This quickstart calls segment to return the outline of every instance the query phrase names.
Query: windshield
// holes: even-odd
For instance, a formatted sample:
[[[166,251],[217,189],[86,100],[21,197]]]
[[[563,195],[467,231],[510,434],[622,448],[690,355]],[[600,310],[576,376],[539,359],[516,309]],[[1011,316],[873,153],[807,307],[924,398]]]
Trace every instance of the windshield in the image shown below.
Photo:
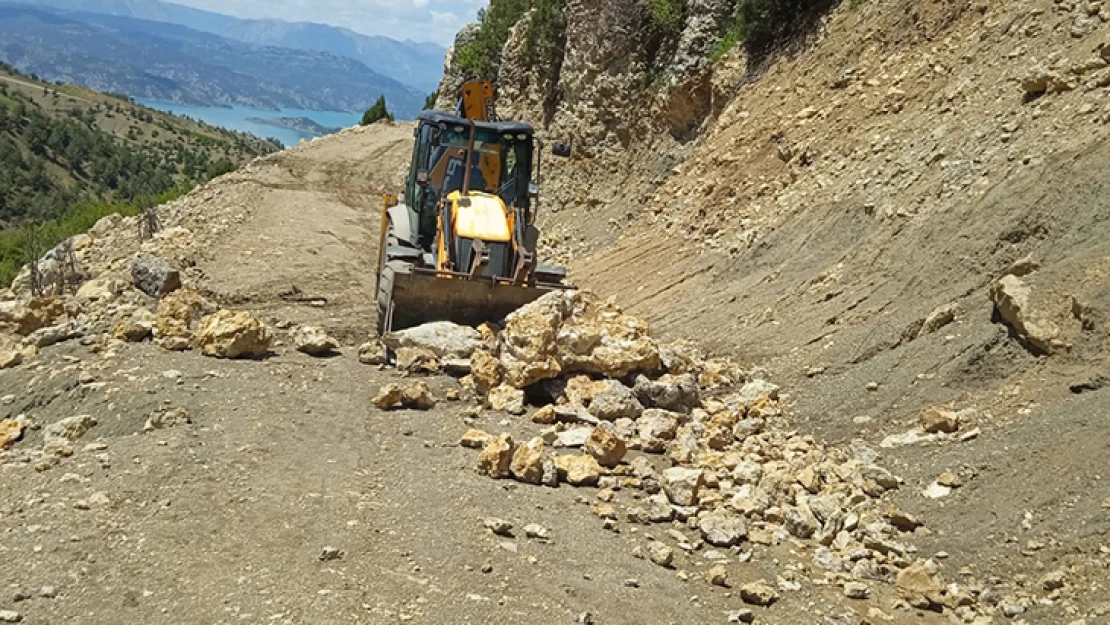
[[[469,187],[473,190],[499,195],[507,206],[528,206],[527,188],[530,178],[532,137],[526,133],[497,133],[486,130],[476,131],[473,151],[470,157],[469,167],[464,165],[470,134],[470,127],[459,125],[440,130],[439,143],[430,156],[429,171],[433,172],[432,181],[443,194],[463,189],[468,167],[470,176]]]

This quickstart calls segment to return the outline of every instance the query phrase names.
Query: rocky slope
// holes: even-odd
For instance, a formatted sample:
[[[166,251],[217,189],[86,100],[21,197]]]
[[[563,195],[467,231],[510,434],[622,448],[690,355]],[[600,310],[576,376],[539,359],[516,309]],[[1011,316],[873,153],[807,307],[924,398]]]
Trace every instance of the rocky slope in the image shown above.
[[[839,3],[811,32],[799,52],[756,65],[738,48],[713,64],[706,55],[722,32],[721,3],[691,2],[686,22],[649,67],[652,33],[622,2],[566,2],[563,52],[554,64],[535,67],[521,50],[525,21],[512,31],[499,72],[502,113],[530,120],[553,137],[574,139],[575,155],[569,162],[549,161],[545,225],[553,257],[568,263],[577,282],[611,296],[669,337],[694,338],[705,348],[765,368],[771,378],[789,388],[790,417],[801,427],[842,442],[855,437],[889,445],[888,455],[922,491],[954,465],[975,478],[945,502],[944,527],[937,528],[956,568],[973,563],[1017,570],[1008,553],[1037,565],[1070,552],[1095,554],[1105,541],[1107,489],[1095,469],[1110,422],[1094,415],[1106,412],[1107,308],[1106,186],[1110,25],[1104,4],[1075,2],[889,2]],[[975,411],[960,429],[984,436],[949,445],[907,436],[923,409],[936,406]],[[462,77],[450,57],[443,94]],[[903,506],[924,514],[925,498],[906,497]],[[554,87],[539,88],[538,76],[555,70]]]

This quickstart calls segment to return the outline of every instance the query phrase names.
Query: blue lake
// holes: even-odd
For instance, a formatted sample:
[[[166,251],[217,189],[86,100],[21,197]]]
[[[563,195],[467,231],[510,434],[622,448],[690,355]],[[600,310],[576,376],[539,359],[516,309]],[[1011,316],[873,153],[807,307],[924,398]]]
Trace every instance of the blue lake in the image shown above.
[[[302,139],[311,139],[314,135],[288,128],[248,121],[252,117],[267,119],[282,117],[306,117],[326,127],[343,128],[359,124],[362,114],[341,112],[314,111],[294,109],[276,111],[264,110],[238,106],[227,108],[197,106],[151,100],[135,99],[136,103],[158,110],[185,116],[231,130],[250,133],[263,138],[275,138],[281,141],[287,146],[295,145]]]

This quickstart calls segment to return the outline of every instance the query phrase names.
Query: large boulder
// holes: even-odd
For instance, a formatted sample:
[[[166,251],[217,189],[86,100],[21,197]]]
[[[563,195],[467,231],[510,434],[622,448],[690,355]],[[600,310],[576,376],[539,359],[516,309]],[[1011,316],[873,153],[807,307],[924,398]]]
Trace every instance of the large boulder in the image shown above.
[[[601,466],[592,456],[582,455],[561,455],[555,457],[554,461],[559,478],[575,486],[595,486],[602,476],[603,470]]]
[[[740,543],[747,535],[747,527],[743,518],[724,511],[716,511],[699,518],[698,527],[707,543],[719,547],[731,547]]]
[[[156,319],[153,313],[145,309],[137,309],[127,314],[121,315],[114,324],[112,332],[113,338],[129,342],[140,342],[147,339],[152,335]]]
[[[164,347],[176,351],[187,349],[191,347],[194,332],[204,317],[216,312],[216,306],[193,289],[180,289],[161,299],[158,306],[153,331],[154,338]]]
[[[13,419],[4,419],[0,421],[0,451],[7,450],[22,438],[26,424],[24,421]]]
[[[6,329],[22,336],[26,336],[40,329],[53,325],[60,319],[65,316],[65,309],[61,300],[54,298],[47,297],[31,299],[27,302],[12,301],[0,302],[0,330]]]
[[[679,425],[679,415],[660,409],[649,409],[644,411],[636,423],[637,434],[640,440],[640,447],[643,451],[651,453],[663,453],[676,437]]]
[[[991,297],[999,317],[1035,349],[1046,354],[1054,351],[1060,332],[1059,327],[1039,311],[1033,309],[1030,286],[1014,275],[1007,275],[995,283],[991,290]]]
[[[93,427],[97,424],[97,420],[88,414],[66,418],[46,426],[43,431],[43,437],[44,449],[48,454],[66,456],[72,455],[73,451],[71,444],[81,438]]]
[[[445,321],[438,321],[388,334],[382,339],[386,346],[394,350],[407,347],[414,347],[426,349],[434,353],[440,359],[468,359],[476,349],[482,346],[482,337],[478,330]]]
[[[495,388],[501,386],[502,370],[500,362],[496,356],[486,349],[477,349],[470,355],[470,376],[473,381],[475,390],[481,395],[485,395]]]
[[[236,312],[222,310],[203,319],[195,334],[195,346],[206,356],[231,359],[261,357],[267,354],[274,338],[269,330],[259,319],[249,312]]]
[[[321,356],[329,354],[340,347],[337,340],[328,335],[326,331],[320,328],[312,326],[300,326],[291,332],[290,337],[297,350],[312,356]]]
[[[526,412],[524,391],[507,385],[501,385],[490,391],[487,398],[487,402],[490,408],[494,410],[503,411],[513,415],[522,415]]]
[[[132,261],[131,269],[133,283],[135,287],[152,297],[161,297],[181,288],[182,284],[180,272],[164,259],[146,254],[138,254]]]
[[[490,441],[479,455],[477,467],[479,474],[488,476],[498,479],[510,477],[514,446],[511,434],[503,433]]]
[[[32,333],[25,339],[25,343],[29,345],[33,345],[38,348],[43,348],[84,336],[87,330],[84,325],[74,320],[64,324],[42,328]]]
[[[439,371],[441,364],[439,359],[432,350],[419,347],[405,347],[395,350],[395,364],[398,370],[410,373],[425,374],[433,374]]]
[[[16,367],[23,363],[26,357],[24,347],[16,340],[5,335],[0,335],[0,370]]]
[[[558,358],[556,342],[561,324],[571,314],[572,306],[565,293],[555,292],[544,296],[510,314],[506,319],[506,324],[501,334],[501,345],[499,357],[505,383],[518,388],[524,388],[542,380],[556,377],[563,371]]]
[[[360,363],[370,365],[386,365],[389,361],[388,349],[379,339],[374,338],[360,346],[359,351],[359,359]]]
[[[499,357],[505,383],[520,388],[567,373],[586,373],[612,378],[620,378],[639,372],[658,372],[662,367],[658,345],[649,335],[648,326],[643,320],[624,314],[614,305],[597,300],[594,296],[578,291],[561,291],[548,294],[509,315],[502,333]]]
[[[618,465],[624,457],[627,451],[627,446],[624,440],[616,433],[613,424],[605,423],[594,428],[584,443],[583,450],[603,466],[612,468]]]
[[[75,296],[79,302],[112,301],[124,290],[125,284],[119,280],[108,278],[99,278],[84,283],[78,290]]]
[[[643,406],[630,388],[615,380],[607,380],[595,383],[594,393],[589,403],[589,412],[603,421],[614,421],[624,418],[636,420],[643,411]]]
[[[378,408],[384,410],[389,410],[399,406],[406,408],[418,410],[429,410],[435,407],[437,401],[426,382],[421,379],[404,384],[392,383],[382,387],[372,399],[372,403]]]
[[[558,333],[558,359],[564,371],[589,373],[611,378],[622,378],[638,372],[650,373],[660,371],[662,367],[658,344],[650,337],[648,324],[641,319],[625,314],[613,304],[600,301],[582,292],[564,296],[573,298],[573,313],[561,326]]]
[[[932,560],[916,561],[915,563],[897,573],[896,586],[900,594],[910,605],[922,609],[931,609],[944,604],[944,593],[946,586],[939,574],[937,565]]]
[[[513,453],[510,468],[512,474],[518,481],[534,484],[541,484],[544,475],[545,443],[541,437],[535,437],[528,442],[516,448]]]
[[[691,469],[680,467],[672,467],[663,471],[661,475],[663,490],[674,504],[680,506],[692,506],[697,503],[700,490],[704,483],[704,471],[700,469]]]

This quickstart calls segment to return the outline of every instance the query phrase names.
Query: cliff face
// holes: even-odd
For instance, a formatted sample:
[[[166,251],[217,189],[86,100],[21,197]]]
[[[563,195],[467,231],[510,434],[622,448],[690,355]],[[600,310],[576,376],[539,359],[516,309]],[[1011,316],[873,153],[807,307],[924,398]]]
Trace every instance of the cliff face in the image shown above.
[[[555,28],[544,32],[545,44],[554,49],[549,58],[537,60],[527,41],[535,11],[529,11],[510,29],[495,77],[499,90],[499,109],[502,116],[529,120],[554,135],[576,141],[579,155],[589,158],[649,140],[660,130],[679,142],[689,141],[712,111],[714,100],[723,104],[726,92],[715,92],[708,57],[731,21],[733,3],[728,0],[692,0],[687,6],[682,23],[667,27],[659,25],[646,4],[636,0],[568,0],[562,5],[561,18]],[[462,82],[467,78],[457,59],[458,51],[474,38],[477,27],[472,25],[461,31],[446,60],[439,108],[450,108]]]
[[[587,245],[594,246],[611,241],[623,225],[640,213],[675,167],[689,155],[696,140],[732,99],[747,73],[745,55],[737,49],[713,64],[708,59],[732,20],[733,2],[726,0],[690,0],[680,23],[662,27],[642,0],[565,0],[557,27],[547,30],[542,42],[552,51],[548,58],[538,60],[529,36],[535,11],[526,12],[510,30],[496,72],[499,114],[504,118],[523,119],[540,128],[546,137],[573,143],[572,160],[545,160],[544,196],[547,215],[566,209],[582,208],[573,223],[594,233]],[[459,86],[469,77],[459,64],[459,52],[478,35],[474,24],[461,32],[447,56],[437,109],[453,109]],[[557,243],[562,252],[586,244],[557,219],[548,223],[548,243]],[[601,207],[620,207],[615,215],[602,211]]]

